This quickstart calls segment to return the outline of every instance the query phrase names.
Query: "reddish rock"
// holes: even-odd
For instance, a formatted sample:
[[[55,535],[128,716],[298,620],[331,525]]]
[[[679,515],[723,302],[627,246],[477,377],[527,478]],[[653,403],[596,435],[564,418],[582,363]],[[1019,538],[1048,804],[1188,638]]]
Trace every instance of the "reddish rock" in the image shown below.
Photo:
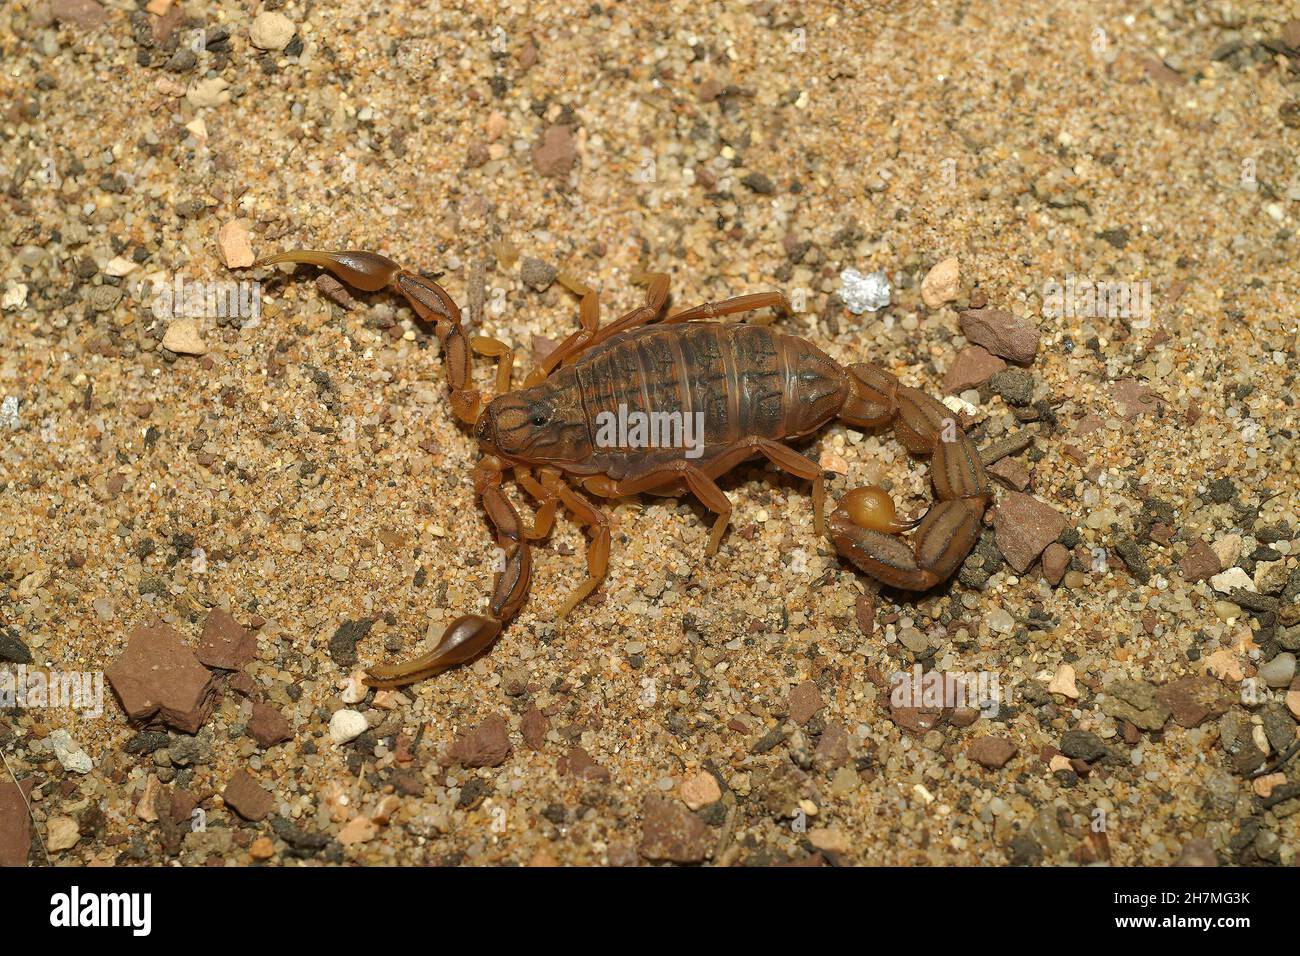
[[[170,796],[169,816],[173,823],[179,825],[188,823],[192,820],[194,812],[199,806],[201,802],[198,796],[187,790],[177,788]]]
[[[29,777],[16,784],[11,780],[0,781],[0,867],[27,867],[32,834],[31,821],[27,805],[34,782],[34,778]]]
[[[913,706],[896,706],[891,700],[890,707],[890,717],[901,730],[915,736],[919,736],[938,726],[942,722],[943,712],[942,708],[929,708]]]
[[[1008,487],[1017,491],[1024,491],[1029,485],[1031,477],[1028,467],[1021,461],[1015,458],[1004,458],[987,467],[987,472]]]
[[[1024,573],[1045,548],[1057,539],[1067,526],[1067,519],[1054,508],[1029,495],[1010,491],[999,502],[993,516],[997,547],[1017,573]]]
[[[567,176],[577,159],[576,143],[570,127],[562,125],[554,125],[546,129],[533,148],[532,156],[535,168],[542,176],[561,178]]]
[[[1121,412],[1124,418],[1130,420],[1144,414],[1148,414],[1154,411],[1157,405],[1157,399],[1146,385],[1134,379],[1124,379],[1114,382],[1111,391],[1113,397],[1121,407]]]
[[[961,311],[959,318],[962,333],[974,344],[982,346],[992,354],[1023,365],[1031,363],[1035,357],[1039,346],[1040,334],[1038,329],[1006,311],[992,308]]]
[[[293,735],[289,722],[279,710],[265,703],[255,702],[252,706],[252,714],[247,723],[247,731],[264,749],[292,739]]]
[[[239,625],[229,613],[219,608],[214,608],[207,616],[200,639],[198,653],[199,660],[208,667],[226,670],[238,670],[257,657],[257,638],[255,633]]]
[[[209,716],[215,700],[215,677],[182,642],[180,635],[169,626],[160,623],[138,628],[129,636],[127,649],[104,672],[130,721],[144,723],[164,723],[185,733],[196,733]]]
[[[657,796],[646,796],[643,806],[642,840],[640,846],[641,855],[647,860],[683,863],[696,863],[704,860],[714,841],[705,823],[678,802]]]
[[[1059,585],[1069,565],[1071,555],[1068,549],[1058,542],[1054,542],[1045,549],[1042,558],[1042,565],[1044,576],[1048,582],[1054,587]]]
[[[805,681],[791,690],[789,694],[789,713],[792,719],[802,726],[822,707],[823,702],[817,685],[812,681]]]
[[[815,758],[824,769],[837,769],[847,763],[851,756],[850,745],[850,736],[844,725],[837,721],[830,721],[826,726],[822,734],[815,752]]]
[[[536,706],[530,706],[524,713],[521,719],[520,729],[525,742],[529,748],[535,751],[541,751],[544,745],[545,737],[548,730],[549,720]]]
[[[1207,579],[1220,573],[1223,569],[1217,556],[1210,546],[1202,540],[1197,540],[1191,546],[1181,560],[1179,566],[1181,575],[1189,582],[1195,582]]]
[[[568,756],[568,762],[569,772],[578,779],[600,782],[609,782],[610,774],[608,770],[595,762],[583,748],[575,746],[570,749]]]
[[[1018,749],[1010,739],[1004,737],[984,736],[971,741],[967,748],[968,757],[983,766],[990,769],[1000,769],[1017,753]]]
[[[1003,359],[993,355],[981,345],[970,345],[962,350],[946,373],[942,383],[942,389],[945,394],[955,394],[982,386],[995,374],[1007,368],[1007,364]]]
[[[102,5],[94,0],[51,0],[50,11],[54,19],[59,22],[72,24],[83,29],[97,27],[107,22],[108,14]]]
[[[506,760],[511,748],[505,719],[497,714],[487,718],[475,727],[460,733],[449,750],[449,756],[457,763],[469,768],[498,766]]]
[[[1158,688],[1155,693],[1156,699],[1171,711],[1174,721],[1184,728],[1195,728],[1208,719],[1217,718],[1227,712],[1233,702],[1233,698],[1219,681],[1207,675],[1184,677]]]
[[[265,819],[272,809],[274,801],[273,795],[259,784],[247,771],[240,769],[233,776],[223,792],[223,801],[245,819],[255,822]]]

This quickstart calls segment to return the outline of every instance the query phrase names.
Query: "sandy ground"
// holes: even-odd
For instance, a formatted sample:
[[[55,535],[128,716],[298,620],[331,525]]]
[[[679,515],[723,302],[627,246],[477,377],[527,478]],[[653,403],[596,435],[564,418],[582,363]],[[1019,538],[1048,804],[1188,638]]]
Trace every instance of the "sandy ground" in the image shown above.
[[[1300,843],[1300,758],[1265,774],[1296,740],[1300,509],[1296,473],[1296,219],[1300,211],[1300,8],[1292,3],[509,4],[201,3],[17,0],[0,12],[3,346],[0,350],[0,652],[4,671],[103,672],[159,618],[194,649],[214,607],[256,633],[254,660],[212,674],[199,733],[131,724],[106,683],[102,715],[0,699],[0,848],[33,865],[328,863],[592,864],[687,863],[1293,865]],[[600,287],[606,318],[640,303],[637,272],[670,272],[675,306],[780,287],[802,311],[775,321],[845,362],[868,358],[936,395],[969,342],[958,313],[985,304],[1038,329],[1039,351],[1025,371],[964,389],[967,429],[982,448],[1027,431],[1000,465],[998,517],[956,579],[920,597],[880,589],[814,535],[807,485],[750,465],[722,483],[736,507],[721,553],[706,561],[707,515],[691,498],[615,501],[614,555],[604,588],[561,623],[554,612],[583,574],[586,538],[567,516],[536,550],[532,598],[487,656],[399,693],[356,693],[355,669],[416,654],[454,615],[480,609],[492,585],[494,544],[469,482],[476,446],[448,410],[439,344],[398,296],[363,293],[341,306],[310,270],[228,269],[217,240],[234,256],[244,229],[257,256],[292,247],[372,249],[438,277],[481,330],[531,355],[575,328],[576,302],[549,267]],[[831,494],[886,480],[909,515],[929,501],[928,473],[891,436],[830,425],[803,450],[834,473]],[[997,713],[891,705],[890,674],[915,666],[998,681]],[[200,317],[191,343],[154,307],[170,288],[257,281],[260,322]],[[1148,289],[1150,316],[1054,312],[1045,284],[1073,279]],[[856,316],[835,297],[843,269],[888,273],[892,305]],[[921,300],[921,278],[948,256],[960,263],[960,289],[933,309]],[[1050,531],[1015,570],[1035,508],[1013,488],[1043,504]],[[361,714],[365,732],[347,742],[344,710]]]

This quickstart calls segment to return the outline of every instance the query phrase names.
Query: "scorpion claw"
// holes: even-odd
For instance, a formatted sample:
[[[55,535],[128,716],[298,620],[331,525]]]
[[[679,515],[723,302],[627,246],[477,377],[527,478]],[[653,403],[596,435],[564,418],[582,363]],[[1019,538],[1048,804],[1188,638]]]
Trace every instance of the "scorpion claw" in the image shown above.
[[[831,517],[832,536],[837,550],[861,570],[887,585],[906,590],[921,591],[934,587],[955,572],[978,538],[980,531],[979,515],[967,500],[951,500],[938,502],[920,521],[913,549],[906,540],[860,524],[842,502]]]
[[[500,620],[482,615],[470,614],[459,617],[447,627],[436,647],[424,655],[396,665],[380,665],[367,670],[364,684],[374,688],[395,688],[417,682],[475,657],[490,647],[500,633],[503,625]]]

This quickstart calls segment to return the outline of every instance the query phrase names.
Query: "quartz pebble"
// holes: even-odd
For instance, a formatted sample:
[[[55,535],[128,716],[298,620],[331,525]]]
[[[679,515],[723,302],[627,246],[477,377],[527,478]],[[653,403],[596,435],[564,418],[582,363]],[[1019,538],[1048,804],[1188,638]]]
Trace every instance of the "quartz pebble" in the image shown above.
[[[329,723],[329,731],[330,739],[336,744],[340,745],[345,744],[355,739],[365,732],[368,727],[368,723],[364,715],[357,711],[349,709],[340,709],[333,714]]]

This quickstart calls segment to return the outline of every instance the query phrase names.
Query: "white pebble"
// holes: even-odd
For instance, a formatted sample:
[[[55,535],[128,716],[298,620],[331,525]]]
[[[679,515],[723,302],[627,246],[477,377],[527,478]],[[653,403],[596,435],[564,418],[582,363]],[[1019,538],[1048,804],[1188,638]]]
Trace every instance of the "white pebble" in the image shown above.
[[[342,745],[355,739],[367,730],[368,723],[364,715],[357,711],[349,709],[341,709],[332,715],[329,725],[329,734],[332,741],[336,744]]]

